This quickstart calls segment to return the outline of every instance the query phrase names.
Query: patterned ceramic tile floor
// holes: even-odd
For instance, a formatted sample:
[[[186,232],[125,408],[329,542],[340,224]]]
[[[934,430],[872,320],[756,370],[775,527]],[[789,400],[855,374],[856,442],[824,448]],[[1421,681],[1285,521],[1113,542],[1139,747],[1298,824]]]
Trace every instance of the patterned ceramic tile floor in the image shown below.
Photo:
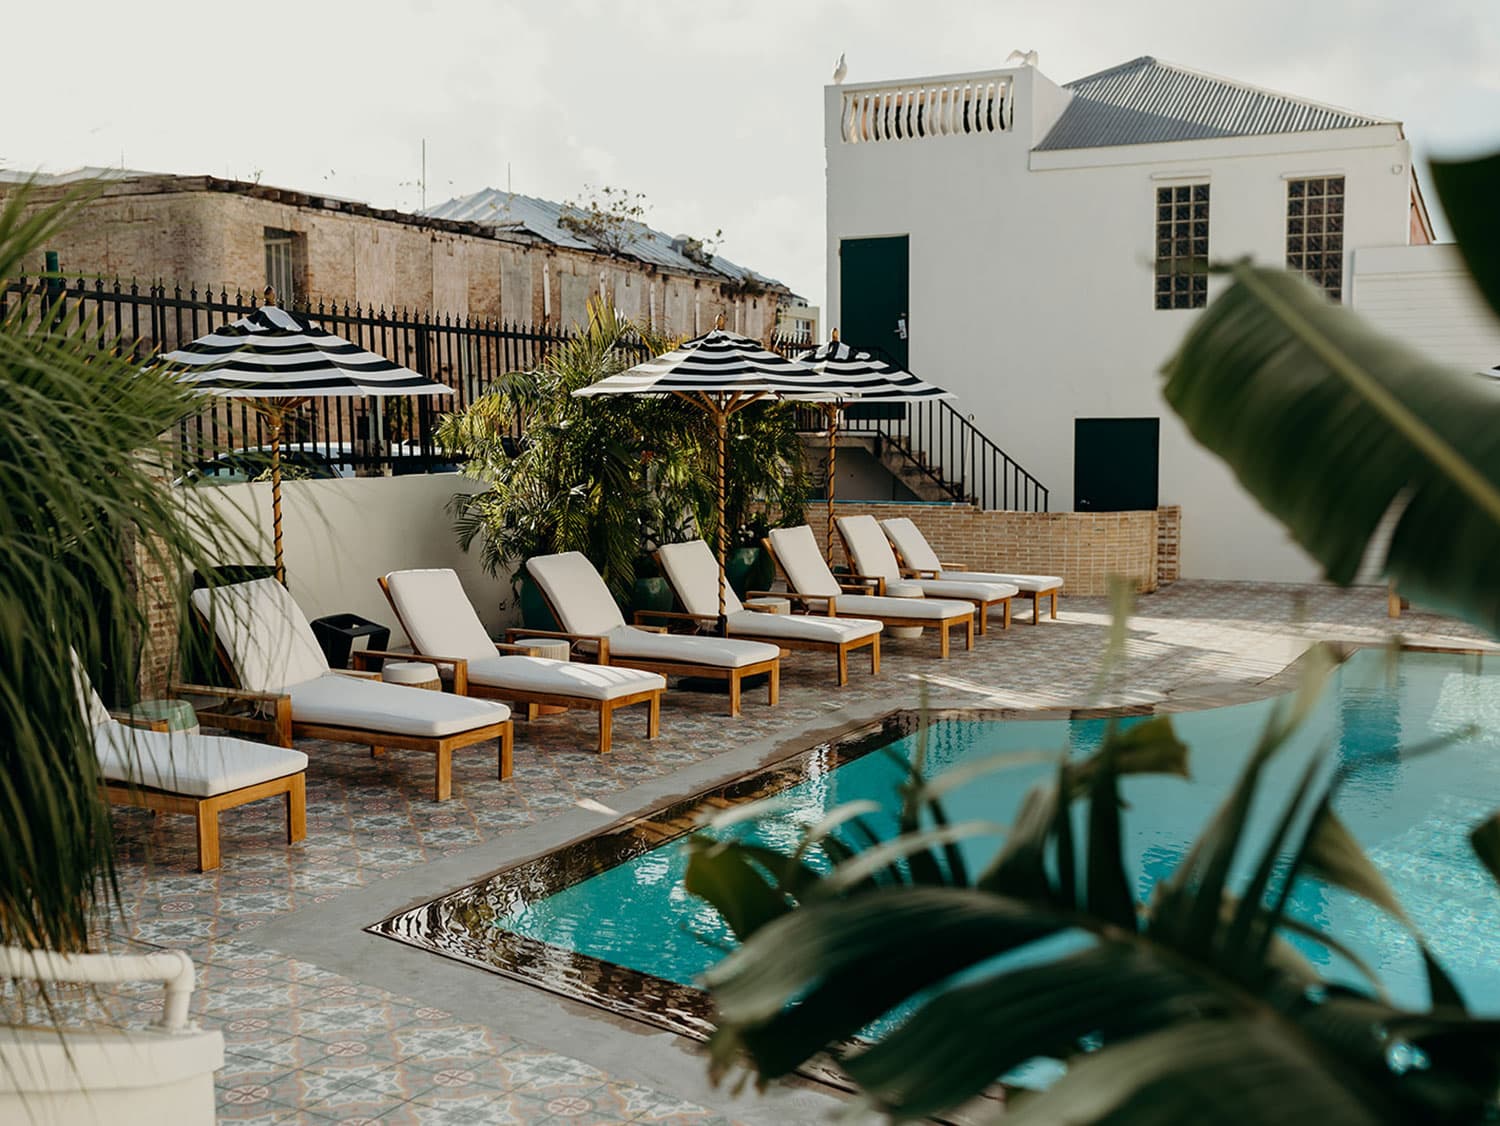
[[[763,691],[747,695],[742,719],[728,721],[721,696],[671,692],[658,741],[644,741],[644,717],[622,712],[610,757],[592,754],[589,718],[565,714],[518,727],[514,779],[497,781],[492,752],[455,755],[453,800],[430,802],[431,759],[392,751],[378,760],[346,744],[309,743],[307,840],[289,849],[276,803],[257,803],[222,815],[223,867],[199,875],[188,820],[126,809],[114,811],[123,904],[105,943],[124,948],[165,947],[187,949],[201,970],[194,1005],[199,1022],[224,1033],[228,1058],[217,1079],[220,1121],[254,1123],[708,1123],[729,1121],[715,1112],[426,1006],[421,997],[394,996],[256,945],[256,928],[271,919],[527,827],[589,799],[596,802],[758,738],[785,740],[836,723],[845,709],[913,706],[924,683],[932,706],[1046,707],[1207,697],[1245,690],[1281,671],[1314,638],[1374,643],[1399,635],[1413,641],[1463,645],[1481,636],[1451,621],[1418,612],[1388,620],[1383,591],[1183,582],[1138,601],[1115,676],[1101,682],[1100,662],[1110,621],[1104,599],[1066,599],[1059,620],[1034,627],[1024,619],[939,663],[934,638],[887,643],[880,678],[855,661],[849,687],[833,689],[828,659],[795,653],[785,665],[781,706],[766,708]],[[56,1000],[68,1018],[149,1022],[161,1005],[158,991],[140,985],[103,998],[61,995]]]

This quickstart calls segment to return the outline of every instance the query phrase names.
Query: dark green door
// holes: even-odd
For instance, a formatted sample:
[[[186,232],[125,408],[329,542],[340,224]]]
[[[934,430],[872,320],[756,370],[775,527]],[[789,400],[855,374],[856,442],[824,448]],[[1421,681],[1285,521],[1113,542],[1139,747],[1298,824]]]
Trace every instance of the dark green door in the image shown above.
[[[840,336],[851,346],[868,349],[904,368],[908,366],[908,313],[909,239],[904,236],[844,239],[840,244]],[[854,405],[844,412],[849,419],[900,416],[905,408],[900,404]]]
[[[1154,509],[1158,506],[1159,418],[1106,418],[1102,419],[1075,419],[1074,511],[1124,511]]]

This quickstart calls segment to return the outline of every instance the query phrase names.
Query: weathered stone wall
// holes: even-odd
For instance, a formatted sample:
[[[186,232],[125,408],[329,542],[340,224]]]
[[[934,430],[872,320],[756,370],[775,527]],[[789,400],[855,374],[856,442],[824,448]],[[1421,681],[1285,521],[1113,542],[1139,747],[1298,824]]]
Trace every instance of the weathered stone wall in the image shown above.
[[[177,285],[258,293],[266,285],[265,229],[292,231],[300,240],[295,253],[300,297],[458,316],[470,315],[528,323],[572,324],[583,319],[587,300],[602,295],[629,316],[661,324],[682,335],[707,330],[722,312],[728,327],[762,339],[775,327],[776,294],[743,295],[710,279],[666,273],[637,262],[494,234],[470,224],[444,224],[291,193],[198,189],[173,177],[116,183],[87,205],[79,219],[51,240],[47,249],[59,251],[63,271]]]
[[[920,528],[941,559],[956,562],[971,570],[1055,574],[1065,578],[1064,594],[1094,596],[1106,594],[1110,577],[1119,576],[1129,580],[1138,593],[1155,592],[1161,579],[1158,570],[1159,512],[1153,511],[1102,513],[1038,513],[1011,511],[987,511],[965,505],[871,503],[852,501],[835,503],[836,516],[871,514],[880,519],[909,516]],[[809,522],[822,545],[827,528],[823,508],[815,506],[808,511]],[[843,558],[836,546],[835,559]]]

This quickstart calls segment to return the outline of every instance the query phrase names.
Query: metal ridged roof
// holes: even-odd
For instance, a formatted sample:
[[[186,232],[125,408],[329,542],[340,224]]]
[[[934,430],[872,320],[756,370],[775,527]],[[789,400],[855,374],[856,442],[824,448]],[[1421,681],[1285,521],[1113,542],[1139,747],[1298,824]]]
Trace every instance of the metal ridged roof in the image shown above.
[[[1394,122],[1239,83],[1144,56],[1063,86],[1075,95],[1037,149],[1046,150],[1102,147],[1372,126]]]
[[[597,252],[600,248],[561,224],[565,206],[552,201],[489,188],[424,209],[418,214],[434,218],[490,224],[501,228],[526,232],[553,245]],[[678,273],[735,281],[752,278],[761,284],[786,289],[782,283],[736,264],[716,254],[706,266],[673,249],[673,237],[643,224],[630,223],[635,239],[622,249],[625,256]]]

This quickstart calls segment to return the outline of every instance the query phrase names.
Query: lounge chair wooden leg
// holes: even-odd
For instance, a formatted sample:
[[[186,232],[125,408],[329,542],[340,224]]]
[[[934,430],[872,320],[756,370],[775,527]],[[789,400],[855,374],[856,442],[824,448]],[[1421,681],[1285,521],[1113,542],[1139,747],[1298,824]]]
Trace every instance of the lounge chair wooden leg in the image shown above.
[[[210,799],[200,801],[196,804],[195,815],[196,824],[198,869],[203,872],[218,868],[221,862],[219,842],[219,805]]]
[[[1032,596],[1033,604],[1033,614],[1032,619],[1033,625],[1040,625],[1040,592],[1033,592]]]
[[[974,649],[975,639],[974,619],[971,617],[965,621],[965,646],[966,650],[970,650]]]
[[[1012,603],[1010,598],[1004,599],[1004,611],[1002,629],[1007,630],[1011,627],[1012,611]]]
[[[768,691],[768,704],[775,707],[779,701],[779,676],[780,670],[779,660],[770,667]]]
[[[837,651],[837,685],[841,687],[846,685],[848,680],[848,649],[846,644],[839,644]]]
[[[872,675],[878,675],[880,671],[880,637],[878,634],[873,637],[871,645],[871,671]]]
[[[939,624],[940,652],[941,659],[948,659],[950,652],[950,643],[949,632],[951,623],[945,622]]]
[[[439,802],[447,800],[451,797],[451,780],[452,748],[445,746],[441,746],[436,753],[434,800]]]
[[[513,767],[514,723],[507,721],[501,730],[498,769],[498,776],[501,781],[511,778]]]
[[[1050,615],[1053,620],[1057,619],[1058,597],[1058,592],[1054,590],[1050,595],[1051,607],[1051,611]]]
[[[740,673],[736,670],[729,674],[728,694],[729,698],[729,714],[731,717],[740,715],[741,694]]]
[[[527,703],[525,713],[525,719],[528,723],[533,722],[537,719],[540,713],[540,706],[534,703]]]
[[[987,633],[987,624],[990,604],[987,602],[981,602],[976,605],[976,615],[978,619],[978,628],[981,635]]]
[[[293,777],[291,784],[286,794],[287,838],[289,845],[306,837],[306,819],[305,776],[300,773]]]
[[[375,745],[371,745],[370,750],[370,754],[372,758],[380,757],[385,753],[385,749],[383,746]]]
[[[651,696],[648,706],[647,739],[654,739],[658,737],[660,725],[660,709],[662,693],[658,692]]]
[[[600,755],[610,753],[612,743],[612,726],[613,708],[606,702],[601,705],[599,713],[599,736],[597,750]]]

